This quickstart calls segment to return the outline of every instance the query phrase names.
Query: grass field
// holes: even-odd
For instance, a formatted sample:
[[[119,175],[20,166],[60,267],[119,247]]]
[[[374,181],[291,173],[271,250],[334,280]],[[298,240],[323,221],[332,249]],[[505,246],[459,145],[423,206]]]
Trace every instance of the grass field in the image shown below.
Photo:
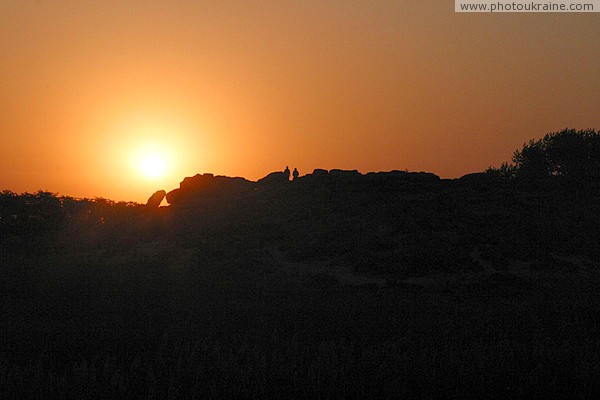
[[[0,380],[2,399],[23,398],[276,398],[400,398],[496,398],[551,397],[592,398],[600,392],[599,277],[589,264],[557,272],[525,264],[499,272],[464,272],[430,275],[391,281],[384,285],[349,285],[324,272],[298,274],[281,272],[264,253],[231,254],[213,247],[179,248],[164,242],[154,242],[120,252],[49,250],[39,255],[4,254],[2,274]]]

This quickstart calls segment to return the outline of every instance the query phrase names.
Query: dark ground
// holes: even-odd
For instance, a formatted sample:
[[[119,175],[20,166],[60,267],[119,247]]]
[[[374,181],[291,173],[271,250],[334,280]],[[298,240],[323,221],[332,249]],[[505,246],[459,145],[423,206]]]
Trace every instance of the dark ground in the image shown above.
[[[60,198],[47,193],[28,195],[2,194],[2,236],[0,282],[0,389],[2,399],[25,398],[374,398],[596,398],[600,393],[600,272],[599,263],[600,193],[596,184],[552,180],[534,185],[492,180],[480,176],[468,181],[397,182],[393,184],[308,180],[237,194],[207,196],[159,210],[98,199],[89,201]]]

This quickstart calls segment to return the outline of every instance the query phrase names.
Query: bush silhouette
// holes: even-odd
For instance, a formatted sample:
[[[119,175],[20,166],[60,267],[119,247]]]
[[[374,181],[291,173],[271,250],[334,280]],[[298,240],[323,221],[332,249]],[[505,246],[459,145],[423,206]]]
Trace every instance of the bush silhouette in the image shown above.
[[[600,133],[592,129],[584,130],[565,129],[558,132],[548,133],[540,140],[531,140],[513,154],[513,160],[516,176],[529,179],[539,179],[551,176],[558,176],[572,178],[585,179],[600,177]]]

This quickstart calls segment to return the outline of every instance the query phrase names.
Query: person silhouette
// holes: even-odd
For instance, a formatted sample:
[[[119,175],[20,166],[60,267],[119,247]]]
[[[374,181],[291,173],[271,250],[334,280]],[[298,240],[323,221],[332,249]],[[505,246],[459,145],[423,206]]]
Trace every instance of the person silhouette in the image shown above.
[[[296,180],[298,178],[299,174],[298,170],[296,169],[298,168],[294,168],[292,175],[293,176],[293,180]]]
[[[290,174],[290,170],[288,166],[286,166],[284,171],[283,171],[287,179],[288,180],[289,180]]]

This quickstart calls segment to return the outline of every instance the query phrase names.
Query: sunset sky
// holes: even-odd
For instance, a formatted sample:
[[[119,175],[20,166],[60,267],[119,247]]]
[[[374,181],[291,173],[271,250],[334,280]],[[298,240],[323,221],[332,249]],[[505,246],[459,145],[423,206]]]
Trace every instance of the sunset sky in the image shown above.
[[[565,128],[600,128],[600,14],[455,14],[454,1],[346,0],[220,0],[0,0],[0,188],[20,192],[42,189],[65,195],[144,201],[157,189],[174,190],[185,176],[208,172],[256,180],[274,170],[297,167],[302,175],[316,168],[357,169],[362,172],[398,169],[433,172],[443,177],[456,177],[508,161],[513,151],[529,139]],[[162,171],[144,171],[139,167],[151,157],[160,158]]]

